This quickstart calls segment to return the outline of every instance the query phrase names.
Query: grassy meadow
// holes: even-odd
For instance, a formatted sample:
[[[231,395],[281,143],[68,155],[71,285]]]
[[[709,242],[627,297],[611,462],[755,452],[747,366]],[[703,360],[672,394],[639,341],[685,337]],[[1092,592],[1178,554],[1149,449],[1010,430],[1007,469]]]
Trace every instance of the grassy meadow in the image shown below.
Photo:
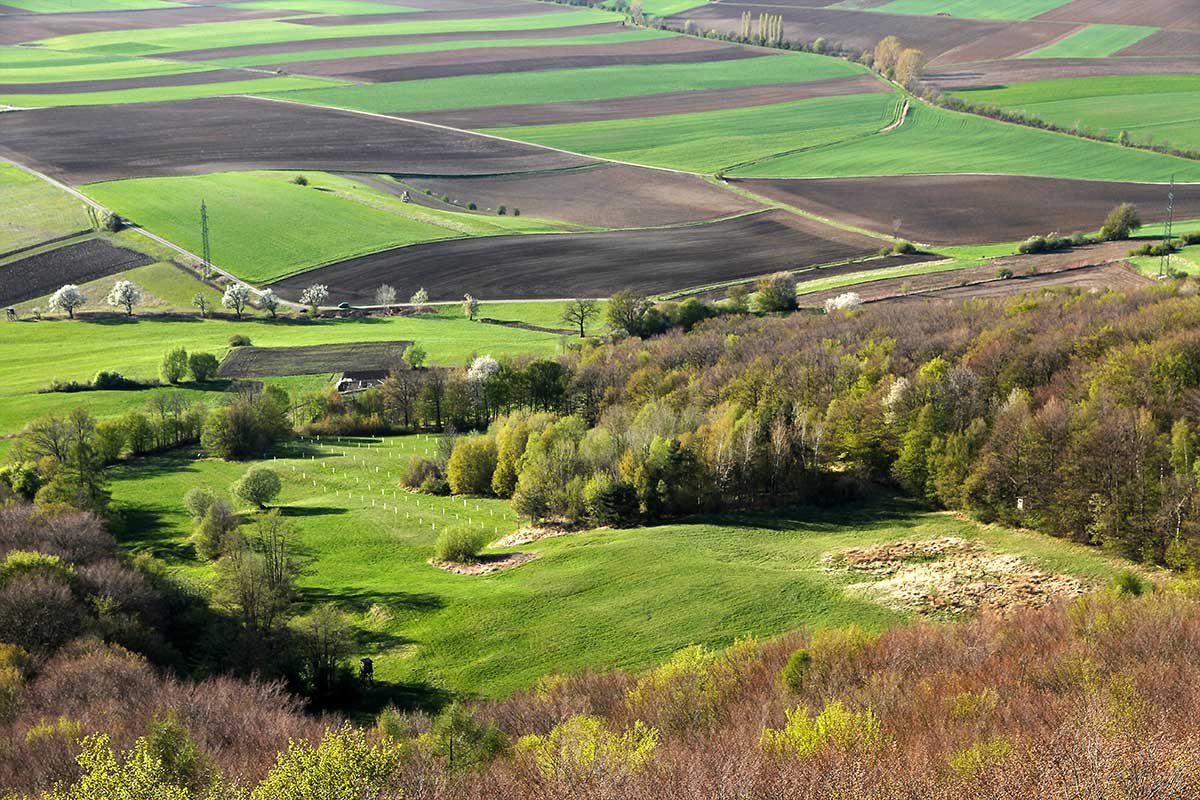
[[[173,101],[242,94],[308,89],[344,85],[341,81],[323,78],[273,76],[263,78],[184,85],[52,94],[0,94],[0,104],[21,108],[54,107],[86,105],[102,105]]]
[[[735,164],[766,158],[779,153],[823,145],[875,133],[895,120],[901,100],[898,94],[871,93],[856,95],[811,99],[779,104],[636,119],[495,129],[489,133],[612,159],[712,174]]]
[[[743,177],[836,177],[952,173],[986,173],[1122,181],[1166,182],[1174,175],[1178,181],[1200,181],[1200,164],[1193,161],[1079,138],[913,103],[903,126],[890,132],[766,160],[732,171]]]
[[[0,162],[0,195],[4,203],[4,213],[0,215],[0,254],[38,244],[55,238],[90,229],[92,225],[85,206],[81,201],[14,166]]]
[[[195,73],[212,70],[210,66],[199,64],[142,58],[125,58],[89,60],[64,63],[9,61],[0,53],[0,84],[48,84],[64,82],[110,80]]]
[[[536,561],[487,577],[448,574],[429,565],[438,531],[453,526],[481,529],[493,538],[511,532],[517,524],[507,504],[498,500],[431,497],[406,493],[396,488],[396,469],[413,455],[429,455],[436,447],[435,437],[411,436],[293,446],[268,463],[283,475],[285,488],[278,504],[300,530],[300,541],[313,562],[301,585],[305,602],[332,602],[355,614],[362,630],[359,653],[374,658],[377,679],[400,684],[430,684],[448,690],[494,696],[527,686],[543,674],[609,667],[642,668],[689,644],[725,645],[746,634],[767,637],[797,628],[854,623],[877,630],[906,616],[846,591],[855,578],[825,571],[819,559],[830,552],[869,543],[953,536],[979,541],[993,549],[1021,554],[1040,568],[1102,580],[1116,567],[1097,552],[1043,537],[978,526],[946,514],[924,512],[889,501],[871,501],[859,507],[700,519],[648,528],[601,530],[544,540],[508,550],[538,553]],[[153,552],[202,584],[211,577],[211,567],[194,557],[187,542],[191,527],[179,500],[196,485],[224,492],[248,465],[164,458],[116,469],[112,488],[116,505],[130,521],[121,541],[132,550]]]
[[[1107,131],[1112,138],[1124,129],[1136,139],[1146,136],[1180,146],[1200,148],[1200,76],[1179,75],[1098,77],[1049,80],[1015,84],[994,89],[974,90],[959,93],[962,98],[974,103],[1020,110],[1064,128],[1080,125],[1094,132]]]
[[[56,13],[68,13],[91,12],[149,10],[184,6],[184,4],[165,0],[13,0],[3,5],[26,11],[45,14]]]
[[[197,253],[201,247],[198,217],[201,200],[207,204],[213,261],[250,283],[266,283],[314,267],[402,245],[460,237],[532,232],[551,232],[568,227],[531,217],[501,217],[425,208],[338,175],[309,172],[255,171],[218,173],[195,176],[137,179],[90,184],[84,190],[99,202],[149,230]],[[309,185],[298,185],[292,181],[302,175]],[[264,236],[271,246],[263,247]]]

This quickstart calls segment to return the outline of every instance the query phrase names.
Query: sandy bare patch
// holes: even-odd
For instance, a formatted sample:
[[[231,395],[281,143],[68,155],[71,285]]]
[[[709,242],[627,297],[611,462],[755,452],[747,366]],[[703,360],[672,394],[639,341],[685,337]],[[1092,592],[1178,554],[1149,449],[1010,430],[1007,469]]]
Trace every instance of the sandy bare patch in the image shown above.
[[[543,539],[554,538],[568,535],[577,532],[566,528],[541,526],[523,528],[511,534],[505,536],[490,545],[492,547],[503,548],[520,546],[530,544]]]
[[[457,574],[478,576],[489,575],[515,568],[536,559],[539,554],[516,552],[501,554],[480,556],[478,560],[472,563],[462,563],[431,559],[428,563],[440,569]]]
[[[825,556],[821,561],[828,570],[866,576],[871,579],[850,586],[849,591],[861,594],[889,607],[928,614],[958,614],[983,610],[1006,612],[1020,608],[1038,608],[1062,598],[1078,596],[1084,592],[1083,582],[1070,576],[1046,573],[1034,568],[1017,555],[992,552],[979,544],[956,537],[943,537],[925,541],[905,541],[847,550]]]

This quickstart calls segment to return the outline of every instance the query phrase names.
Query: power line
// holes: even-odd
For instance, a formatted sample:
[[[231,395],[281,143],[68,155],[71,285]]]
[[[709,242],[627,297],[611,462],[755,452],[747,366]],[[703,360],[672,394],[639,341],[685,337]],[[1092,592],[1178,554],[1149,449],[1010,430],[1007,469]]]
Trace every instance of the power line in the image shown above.
[[[1167,217],[1164,232],[1160,262],[1159,277],[1163,277],[1170,274],[1171,243],[1173,231],[1173,220],[1174,186],[1175,180],[1172,174],[1168,197]]]
[[[204,277],[207,278],[211,270],[211,264],[208,217],[205,201],[202,199],[200,210],[201,238],[202,238],[202,256]]]

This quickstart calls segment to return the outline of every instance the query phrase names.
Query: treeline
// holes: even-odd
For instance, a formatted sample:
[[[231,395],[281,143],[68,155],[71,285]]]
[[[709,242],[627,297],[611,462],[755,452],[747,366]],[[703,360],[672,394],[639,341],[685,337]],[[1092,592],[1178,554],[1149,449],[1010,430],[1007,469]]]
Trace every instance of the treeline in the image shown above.
[[[982,618],[956,625],[906,624],[877,635],[852,626],[791,635],[765,644],[748,637],[724,649],[689,646],[641,675],[619,672],[545,676],[532,689],[502,701],[449,709],[434,718],[385,711],[371,728],[302,720],[286,699],[268,689],[216,681],[186,686],[156,680],[126,654],[92,647],[55,679],[39,678],[18,697],[23,721],[49,691],[69,690],[73,709],[80,694],[130,709],[123,716],[96,710],[88,720],[120,734],[86,736],[63,750],[79,753],[79,768],[65,769],[62,787],[41,793],[20,773],[9,787],[39,800],[92,800],[99,797],[241,800],[337,798],[494,800],[533,797],[571,800],[819,797],[1044,800],[1090,797],[1148,797],[1189,800],[1200,792],[1200,740],[1194,730],[1194,711],[1200,701],[1193,657],[1200,640],[1194,581],[1136,598],[1114,591],[1081,599],[1072,605]],[[55,725],[82,730],[62,721],[38,726],[37,740]],[[1123,584],[1135,594],[1145,587],[1134,580]],[[143,709],[147,702],[163,710],[155,717]]]
[[[449,439],[438,457],[411,466],[409,483],[427,490],[511,497],[518,513],[533,520],[622,525],[692,513],[834,498],[858,481],[890,481],[931,504],[1110,548],[1137,559],[1190,570],[1200,550],[1195,448],[1200,432],[1200,307],[1193,282],[1183,282],[1132,293],[1058,291],[1006,300],[879,306],[788,317],[727,314],[648,339],[630,336],[610,344],[586,343],[556,360],[512,361],[477,358],[469,368],[439,373],[438,382],[458,387],[442,396],[442,425],[485,432]],[[404,418],[412,391],[396,389],[418,379],[403,372],[392,375],[382,389],[340,400],[350,417],[372,408],[384,422]],[[420,419],[435,422],[430,399]]]

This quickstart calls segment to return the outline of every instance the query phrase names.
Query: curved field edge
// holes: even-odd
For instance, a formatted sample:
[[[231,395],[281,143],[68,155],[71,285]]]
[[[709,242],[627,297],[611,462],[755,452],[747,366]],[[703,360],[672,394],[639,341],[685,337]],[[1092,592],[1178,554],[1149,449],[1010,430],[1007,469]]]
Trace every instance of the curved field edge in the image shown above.
[[[1075,137],[913,103],[904,125],[894,130],[845,143],[814,148],[799,154],[766,160],[731,172],[742,177],[843,177],[921,174],[1003,174],[1139,182],[1200,181],[1200,162]]]

